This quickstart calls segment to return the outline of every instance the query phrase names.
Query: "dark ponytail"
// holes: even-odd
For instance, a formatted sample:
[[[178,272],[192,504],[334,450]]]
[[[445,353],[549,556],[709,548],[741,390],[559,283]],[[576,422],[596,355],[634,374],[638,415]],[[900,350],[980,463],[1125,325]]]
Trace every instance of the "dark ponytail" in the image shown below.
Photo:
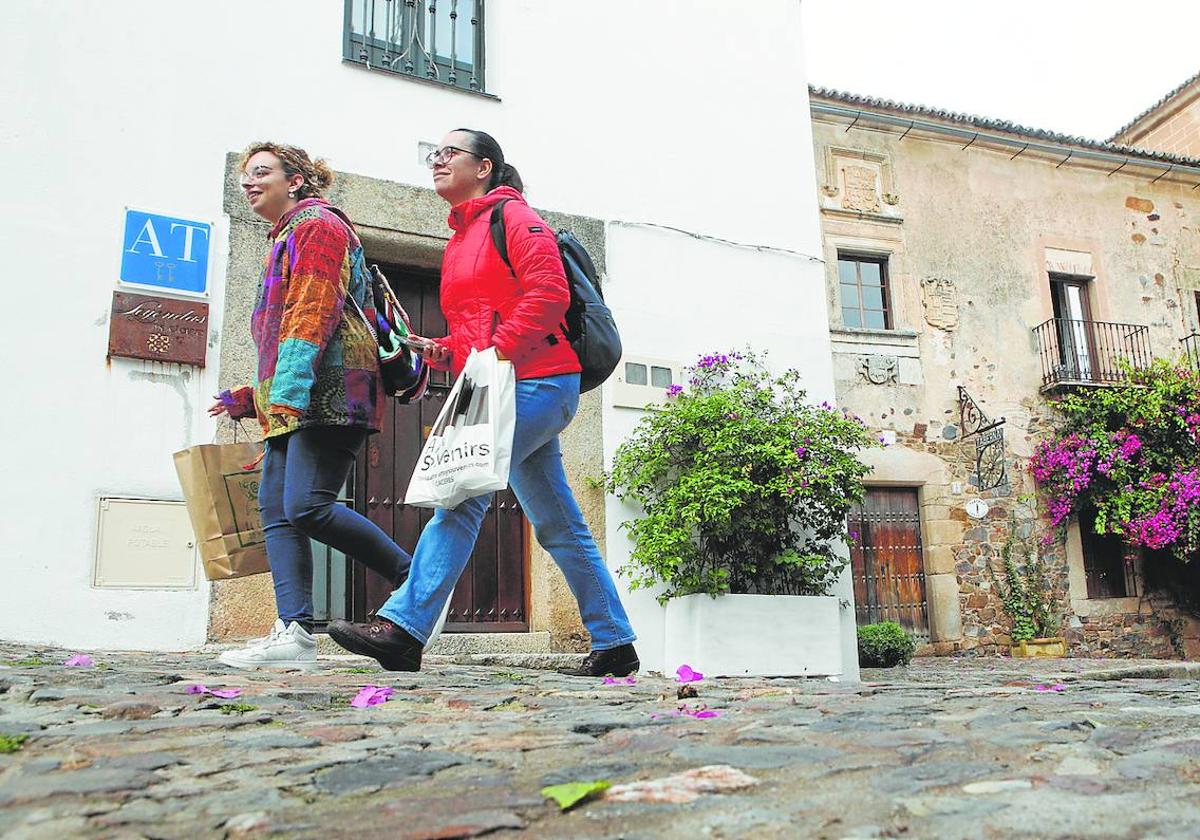
[[[454,131],[467,133],[472,137],[473,153],[479,157],[491,160],[493,164],[492,172],[487,187],[489,191],[499,186],[508,186],[520,192],[524,191],[523,182],[516,168],[505,161],[503,152],[497,141],[488,133],[473,129],[459,128]]]

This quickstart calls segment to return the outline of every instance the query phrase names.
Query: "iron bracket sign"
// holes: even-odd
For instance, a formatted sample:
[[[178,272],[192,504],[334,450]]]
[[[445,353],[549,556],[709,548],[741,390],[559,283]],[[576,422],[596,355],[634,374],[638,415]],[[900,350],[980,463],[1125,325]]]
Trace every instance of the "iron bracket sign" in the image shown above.
[[[960,384],[958,391],[962,440],[975,436],[976,452],[975,477],[978,490],[982,491],[994,489],[1008,484],[1003,427],[1006,422],[1004,416],[994,422]]]

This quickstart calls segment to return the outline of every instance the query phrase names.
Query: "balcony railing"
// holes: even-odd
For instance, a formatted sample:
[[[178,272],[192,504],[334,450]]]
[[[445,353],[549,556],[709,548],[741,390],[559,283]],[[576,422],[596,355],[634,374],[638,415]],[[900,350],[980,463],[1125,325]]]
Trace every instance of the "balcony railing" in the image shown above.
[[[1148,326],[1142,325],[1055,318],[1035,327],[1043,373],[1043,390],[1069,384],[1115,384],[1125,381],[1127,368],[1142,369],[1150,365],[1152,358]]]
[[[1192,334],[1180,340],[1185,362],[1191,366],[1193,370],[1200,371],[1200,333],[1193,332]]]

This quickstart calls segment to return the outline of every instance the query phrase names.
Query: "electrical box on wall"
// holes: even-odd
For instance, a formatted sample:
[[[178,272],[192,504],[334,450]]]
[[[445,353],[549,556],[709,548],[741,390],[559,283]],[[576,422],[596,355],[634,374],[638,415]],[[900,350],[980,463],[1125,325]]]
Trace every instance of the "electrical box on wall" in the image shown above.
[[[624,356],[611,379],[614,406],[640,409],[662,404],[667,398],[668,389],[673,385],[681,385],[681,366],[679,362],[638,356]]]
[[[97,544],[92,585],[101,588],[152,589],[194,589],[197,581],[197,555],[194,534],[184,503],[175,501],[102,497],[99,501]]]

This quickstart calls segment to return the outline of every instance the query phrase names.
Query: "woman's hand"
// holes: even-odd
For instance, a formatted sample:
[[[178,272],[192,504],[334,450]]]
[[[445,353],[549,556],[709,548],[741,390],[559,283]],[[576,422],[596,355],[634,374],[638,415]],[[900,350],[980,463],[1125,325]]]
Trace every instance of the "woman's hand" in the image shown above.
[[[217,418],[228,413],[229,409],[223,400],[219,397],[214,397],[217,401],[207,410],[210,417]]]
[[[429,363],[435,365],[439,364],[449,357],[450,352],[447,347],[435,340],[421,337],[414,334],[411,337],[423,342],[420,352],[423,358]]]

